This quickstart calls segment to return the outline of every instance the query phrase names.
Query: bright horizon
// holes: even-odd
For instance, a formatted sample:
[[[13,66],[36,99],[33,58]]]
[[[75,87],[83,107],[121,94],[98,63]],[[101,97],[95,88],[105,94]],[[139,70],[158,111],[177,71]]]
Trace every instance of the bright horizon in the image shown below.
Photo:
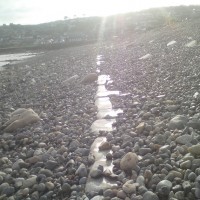
[[[76,17],[93,16],[106,16],[115,14],[142,10],[150,8],[159,7],[163,7],[183,5],[200,5],[200,1],[198,0],[143,0],[81,0],[22,0],[0,0],[0,25],[12,23],[17,24],[37,24],[42,23],[59,20],[63,20],[65,15],[70,18]]]

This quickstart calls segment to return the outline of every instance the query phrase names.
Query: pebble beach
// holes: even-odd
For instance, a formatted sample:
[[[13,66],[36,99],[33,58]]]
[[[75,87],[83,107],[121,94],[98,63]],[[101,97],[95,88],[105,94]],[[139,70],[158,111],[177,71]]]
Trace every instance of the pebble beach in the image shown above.
[[[200,199],[200,79],[199,31],[200,25],[198,21],[184,21],[173,25],[133,34],[126,38],[115,38],[111,41],[102,41],[95,44],[42,52],[33,57],[5,67],[0,73],[0,200],[111,200],[189,200]],[[40,119],[37,123],[6,133],[4,125],[9,119],[11,113],[20,108],[33,109],[38,115]],[[99,85],[105,86],[107,92],[106,96],[112,104],[111,108],[115,110],[121,110],[117,116],[106,115],[102,117],[99,113],[97,99]],[[113,121],[111,130],[94,131],[90,126],[100,118]],[[89,73],[95,73],[99,78],[102,74],[110,77],[101,85],[96,80],[86,84],[80,81]],[[96,159],[101,153],[105,158],[103,162],[96,163]]]

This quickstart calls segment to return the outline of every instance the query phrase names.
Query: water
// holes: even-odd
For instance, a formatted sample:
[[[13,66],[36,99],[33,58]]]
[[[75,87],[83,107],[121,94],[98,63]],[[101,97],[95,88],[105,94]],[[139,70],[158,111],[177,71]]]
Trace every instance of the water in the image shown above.
[[[17,53],[15,54],[8,54],[0,55],[0,71],[4,70],[4,67],[3,66],[14,63],[16,63],[25,59],[32,57],[36,55],[35,53]]]
[[[97,107],[98,111],[97,116],[97,120],[92,123],[91,129],[94,134],[98,134],[100,130],[101,131],[109,131],[109,132],[114,130],[113,125],[116,121],[116,116],[117,118],[118,114],[123,113],[123,109],[114,109],[112,108],[112,104],[110,100],[110,95],[116,95],[121,96],[119,91],[107,91],[106,86],[109,82],[112,83],[112,80],[111,80],[109,75],[100,75],[99,74],[97,83],[98,85],[97,92],[95,98],[95,104]],[[94,164],[91,166],[90,171],[96,169],[100,165],[104,167],[104,170],[109,170],[112,175],[113,173],[113,165],[112,161],[108,161],[106,158],[107,153],[112,153],[112,151],[111,150],[99,151],[99,147],[101,143],[106,141],[106,137],[97,137],[93,143],[90,149],[90,154],[94,156],[95,160]],[[86,192],[95,191],[97,192],[103,189],[111,188],[116,186],[116,182],[111,180],[107,180],[106,178],[102,176],[101,178],[95,179],[93,178],[89,175],[86,185],[86,189],[85,187]],[[100,64],[101,66],[100,60],[101,62],[103,61],[103,57],[102,55],[98,55],[96,59],[97,61],[97,69],[100,73]]]

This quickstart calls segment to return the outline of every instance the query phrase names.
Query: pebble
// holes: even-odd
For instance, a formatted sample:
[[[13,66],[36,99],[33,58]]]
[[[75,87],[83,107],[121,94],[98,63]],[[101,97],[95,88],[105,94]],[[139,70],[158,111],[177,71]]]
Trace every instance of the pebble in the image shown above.
[[[100,152],[101,151],[110,150],[112,147],[110,143],[106,141],[104,142],[102,142],[99,147]]]
[[[45,185],[48,190],[53,190],[55,186],[54,185],[52,182],[46,182]]]
[[[192,128],[200,130],[200,120],[195,118],[194,118],[190,120],[189,119],[188,125],[187,123],[188,127],[192,127]]]
[[[23,181],[23,186],[21,187],[26,188],[31,188],[36,182],[36,176],[34,176],[32,177],[27,179]]]
[[[62,192],[67,193],[65,194],[70,194],[71,192],[71,187],[68,183],[64,183],[62,186]]]
[[[172,187],[172,183],[170,181],[166,180],[163,180],[159,182],[156,187],[156,191],[159,195],[164,196],[168,196],[170,192]]]
[[[188,147],[188,151],[192,154],[196,155],[200,155],[200,144],[196,144],[198,145],[194,145],[190,147]]]
[[[176,116],[170,120],[170,121],[168,125],[168,126],[170,130],[179,129],[184,129],[185,125],[186,126],[188,119],[186,116],[182,115],[178,115]]]
[[[88,175],[87,170],[87,169],[85,165],[82,163],[78,168],[75,173],[77,175],[80,177],[87,177],[87,173]]]
[[[180,136],[176,138],[176,142],[179,144],[183,144],[182,145],[186,144],[191,143],[191,142],[193,139],[194,138],[190,135],[185,134],[185,135]]]
[[[139,135],[140,134],[144,131],[145,125],[145,124],[146,123],[142,122],[136,127],[136,131]]]
[[[181,169],[190,169],[192,165],[192,162],[189,160],[186,161],[181,163],[180,166]]]
[[[127,194],[131,194],[135,193],[137,188],[139,185],[138,183],[135,183],[131,180],[127,181],[122,187],[123,191]]]
[[[159,200],[158,196],[154,193],[150,191],[146,191],[148,192],[145,192],[143,196],[143,200]]]
[[[54,170],[57,166],[58,168],[58,163],[57,162],[52,160],[48,160],[45,165],[46,168],[50,170]]]
[[[125,154],[123,158],[121,159],[120,164],[120,168],[125,171],[129,171],[132,170],[136,167],[138,160],[138,158],[136,154],[131,152],[130,152],[126,154]]]

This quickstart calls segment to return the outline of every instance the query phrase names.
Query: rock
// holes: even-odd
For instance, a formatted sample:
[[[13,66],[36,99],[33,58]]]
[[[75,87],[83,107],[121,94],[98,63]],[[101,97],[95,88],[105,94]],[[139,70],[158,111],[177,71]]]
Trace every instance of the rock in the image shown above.
[[[188,148],[188,151],[192,154],[196,155],[200,155],[200,144],[196,144],[198,145],[194,145]]]
[[[131,152],[130,152],[126,154],[122,157],[122,158],[120,162],[120,168],[125,171],[129,171],[134,169],[136,167],[138,160],[138,158],[136,154]]]
[[[183,189],[185,193],[189,193],[191,190],[192,186],[190,182],[188,181],[184,181],[182,184]]]
[[[152,152],[153,151],[149,148],[140,148],[139,150],[139,154],[142,155],[142,156]]]
[[[69,85],[73,85],[76,84],[79,77],[78,75],[75,75],[71,77],[64,81],[63,81],[62,85],[63,83],[63,86]]]
[[[193,47],[197,45],[197,41],[195,40],[194,40],[190,42],[185,45],[187,47]]]
[[[184,200],[185,198],[184,199],[185,194],[184,196],[184,191],[179,191],[175,193],[175,198],[177,198],[179,200]]]
[[[106,189],[103,193],[104,197],[109,197],[109,199],[113,197],[114,197],[115,194],[114,193],[112,189]]]
[[[45,185],[48,190],[53,190],[54,188],[54,184],[51,182],[46,182]]]
[[[29,178],[23,181],[23,186],[21,187],[26,188],[31,188],[36,182],[36,176]]]
[[[106,141],[105,141],[101,143],[99,147],[99,150],[102,151],[106,150],[110,150],[112,147],[110,143]]]
[[[170,171],[169,173],[165,178],[166,180],[173,181],[175,177],[176,178],[177,177],[181,179],[183,178],[183,174],[180,172],[173,170],[174,171]]]
[[[71,188],[69,184],[68,183],[64,183],[62,186],[62,192],[68,194],[72,193],[71,192]]]
[[[173,112],[178,110],[180,107],[179,105],[169,105],[165,108],[170,112]]]
[[[191,172],[188,176],[188,180],[192,182],[194,182],[197,177],[197,175],[193,172]]]
[[[190,169],[192,164],[193,163],[189,160],[188,160],[186,161],[185,161],[180,164],[180,168],[183,169]]]
[[[22,186],[25,179],[23,178],[17,178],[16,177],[14,186],[17,188],[21,187]]]
[[[150,191],[146,191],[148,192],[145,192],[143,196],[143,200],[159,200],[158,196],[154,193]]]
[[[145,124],[146,123],[142,122],[136,127],[136,131],[138,134],[142,133],[145,127]]]
[[[56,161],[52,160],[48,160],[45,165],[45,166],[47,169],[52,170],[56,168],[57,166],[58,168],[58,163]]]
[[[122,187],[123,191],[127,194],[131,194],[136,193],[136,190],[139,185],[138,183],[135,183],[131,180],[127,181]]]
[[[86,184],[87,180],[87,178],[86,177],[82,177],[81,179],[80,177],[79,184],[81,185]]]
[[[74,173],[80,177],[87,177],[87,170],[86,166],[82,163],[76,171],[76,173]]]
[[[53,172],[47,169],[43,169],[43,167],[39,172],[39,174],[43,174],[48,177],[52,177],[53,176]]]
[[[5,132],[12,132],[20,128],[22,128],[26,126],[36,122],[40,120],[40,119],[37,113],[36,113],[31,109],[29,109],[19,108],[11,114],[10,120],[6,122],[3,126],[7,128],[4,129]]]
[[[180,115],[178,115],[176,116],[170,120],[169,125],[168,123],[168,127],[170,130],[179,129],[184,129],[185,125],[186,126],[188,119],[186,116]]]
[[[172,187],[172,183],[170,181],[166,180],[163,180],[159,182],[156,187],[156,191],[159,195],[164,196],[168,196],[170,192]]]
[[[125,199],[126,198],[126,194],[123,190],[119,190],[117,193],[117,197],[122,198],[120,199]]]
[[[167,45],[168,46],[169,46],[173,45],[177,43],[175,40],[170,41]]]
[[[192,127],[192,128],[200,130],[200,120],[195,118],[194,118],[190,120],[189,119],[188,125],[187,123],[188,127]]]
[[[11,186],[7,187],[6,187],[2,190],[1,194],[5,194],[6,196],[10,196],[14,194],[15,190],[15,188]]]
[[[195,195],[198,200],[200,197],[200,175],[196,178],[195,183]]]
[[[92,198],[90,199],[93,200],[103,200],[105,198],[102,196],[98,195]]]
[[[179,144],[185,145],[186,144],[190,143],[193,139],[191,135],[185,134],[186,135],[182,135],[176,138],[176,142]]]
[[[95,73],[89,73],[91,74],[87,74],[81,81],[81,84],[91,84],[98,80],[98,75]]]
[[[25,162],[21,159],[18,159],[14,164],[13,162],[12,169],[15,170],[19,170],[24,163]]]
[[[39,200],[39,193],[40,192],[36,191],[32,193],[31,196],[31,200]]]
[[[78,148],[74,151],[77,155],[84,156],[88,156],[90,152],[90,150],[86,148]]]
[[[103,175],[103,171],[99,169],[91,169],[90,174],[91,177],[94,178],[98,178],[102,176]]]
[[[152,55],[151,54],[147,54],[139,58],[139,60],[144,60],[152,57]]]
[[[80,145],[79,141],[78,140],[74,140],[70,143],[69,148],[70,151],[75,151]]]

